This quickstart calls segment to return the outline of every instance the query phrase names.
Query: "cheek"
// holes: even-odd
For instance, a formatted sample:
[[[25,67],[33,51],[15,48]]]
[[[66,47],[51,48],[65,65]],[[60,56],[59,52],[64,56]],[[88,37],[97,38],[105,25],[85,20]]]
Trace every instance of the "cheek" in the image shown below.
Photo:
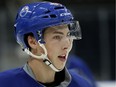
[[[73,45],[73,39],[72,41],[71,39],[70,44],[68,48],[68,54],[71,50]]]
[[[46,44],[45,45],[45,46],[47,50],[48,56],[49,58],[56,57],[57,56],[59,52],[59,48],[60,48],[57,44],[53,43],[48,43]]]
[[[71,42],[69,49],[69,51],[71,51],[73,44],[73,42]]]

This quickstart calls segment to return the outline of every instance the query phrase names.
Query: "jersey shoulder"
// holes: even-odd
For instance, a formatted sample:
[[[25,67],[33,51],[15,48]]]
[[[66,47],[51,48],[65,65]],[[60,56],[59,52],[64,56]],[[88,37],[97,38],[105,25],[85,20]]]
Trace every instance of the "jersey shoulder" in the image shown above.
[[[11,87],[11,84],[17,83],[17,79],[19,79],[22,71],[24,69],[20,68],[15,68],[17,69],[13,69],[2,72],[0,72],[0,87],[8,87],[9,84]]]
[[[22,68],[18,68],[10,70],[4,71],[6,72],[1,72],[0,75],[0,87],[43,87],[39,84],[37,83],[39,82],[37,82],[32,78],[24,71],[23,66]]]
[[[12,77],[13,79],[13,77],[18,75],[20,72],[21,74],[22,68],[16,68],[14,69],[9,70],[1,72],[0,73],[0,80],[3,79]]]

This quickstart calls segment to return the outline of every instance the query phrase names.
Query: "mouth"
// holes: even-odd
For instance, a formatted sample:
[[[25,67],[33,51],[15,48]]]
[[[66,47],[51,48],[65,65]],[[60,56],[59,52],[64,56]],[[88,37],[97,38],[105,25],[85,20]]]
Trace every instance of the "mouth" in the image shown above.
[[[61,55],[57,57],[59,58],[59,60],[63,62],[67,61],[66,60],[66,55]]]

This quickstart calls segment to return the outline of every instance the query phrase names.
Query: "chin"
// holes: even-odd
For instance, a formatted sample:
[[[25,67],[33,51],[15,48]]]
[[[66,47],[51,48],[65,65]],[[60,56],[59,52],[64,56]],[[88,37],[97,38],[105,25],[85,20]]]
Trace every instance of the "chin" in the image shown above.
[[[60,70],[63,70],[66,64],[66,62],[57,61],[59,62],[55,63],[54,62],[55,67]]]
[[[63,66],[59,66],[57,69],[63,70],[65,66],[66,65],[61,65]]]

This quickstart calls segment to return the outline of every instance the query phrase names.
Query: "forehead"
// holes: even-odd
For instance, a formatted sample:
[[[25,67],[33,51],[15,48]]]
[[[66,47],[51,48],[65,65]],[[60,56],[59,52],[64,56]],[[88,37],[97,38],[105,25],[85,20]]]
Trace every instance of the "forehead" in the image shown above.
[[[63,24],[65,25],[60,25],[47,28],[46,28],[44,33],[47,34],[45,33],[51,34],[49,33],[53,33],[57,31],[60,32],[65,32],[63,33],[67,32],[66,33],[69,31],[68,26],[69,25]]]

